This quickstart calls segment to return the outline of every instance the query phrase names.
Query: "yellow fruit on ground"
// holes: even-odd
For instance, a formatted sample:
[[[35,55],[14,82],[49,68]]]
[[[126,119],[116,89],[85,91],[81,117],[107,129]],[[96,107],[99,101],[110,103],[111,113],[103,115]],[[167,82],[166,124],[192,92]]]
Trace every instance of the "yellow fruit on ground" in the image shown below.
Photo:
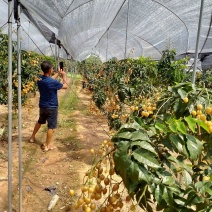
[[[188,103],[188,98],[186,97],[183,99],[184,103]]]
[[[94,149],[91,149],[90,152],[92,154],[94,154],[95,150],[94,152]]]
[[[201,104],[197,104],[197,108],[198,110],[202,110],[203,106]]]
[[[71,189],[69,192],[70,196],[74,196],[75,193],[74,190]]]

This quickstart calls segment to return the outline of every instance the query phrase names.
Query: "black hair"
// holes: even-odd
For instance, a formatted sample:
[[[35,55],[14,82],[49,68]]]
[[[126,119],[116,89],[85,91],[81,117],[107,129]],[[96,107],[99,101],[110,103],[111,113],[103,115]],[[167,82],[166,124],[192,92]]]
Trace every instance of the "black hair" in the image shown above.
[[[52,64],[48,61],[43,61],[41,64],[41,68],[44,73],[48,73],[51,68],[52,68]]]

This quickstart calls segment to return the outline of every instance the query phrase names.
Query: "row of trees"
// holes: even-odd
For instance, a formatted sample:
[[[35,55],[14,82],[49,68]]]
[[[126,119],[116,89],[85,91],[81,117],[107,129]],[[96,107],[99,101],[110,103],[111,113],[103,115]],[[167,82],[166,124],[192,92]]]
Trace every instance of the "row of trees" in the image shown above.
[[[212,172],[211,168],[212,150],[211,140],[212,124],[212,99],[211,82],[207,75],[211,77],[210,72],[198,73],[196,86],[191,84],[191,73],[187,71],[186,63],[189,58],[175,61],[175,50],[165,50],[160,60],[157,63],[150,58],[128,59],[119,61],[115,59],[101,65],[95,57],[92,63],[89,61],[85,61],[79,64],[79,69],[87,83],[87,88],[92,91],[93,100],[98,108],[108,117],[108,124],[111,130],[115,131],[112,140],[114,147],[113,153],[106,151],[102,157],[107,159],[108,155],[113,155],[116,173],[121,176],[122,180],[132,199],[136,199],[137,204],[146,211],[162,210],[167,212],[180,211],[209,211],[212,207],[211,197],[212,191]],[[109,196],[103,211],[107,208],[116,208],[115,203],[110,201],[111,196]]]

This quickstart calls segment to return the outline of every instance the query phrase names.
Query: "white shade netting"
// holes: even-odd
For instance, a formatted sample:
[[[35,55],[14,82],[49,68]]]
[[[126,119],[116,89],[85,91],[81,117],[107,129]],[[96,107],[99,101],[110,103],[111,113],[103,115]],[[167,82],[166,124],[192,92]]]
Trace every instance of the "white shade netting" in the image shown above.
[[[91,54],[97,55],[104,61],[114,58],[121,59],[128,57],[136,58],[140,56],[151,57],[156,60],[160,58],[163,50],[167,48],[175,48],[178,55],[193,54],[195,51],[200,10],[201,0],[59,0],[48,0],[44,1],[38,0],[21,0],[21,3],[36,20],[40,21],[53,32],[56,34],[56,38],[60,40],[63,45],[73,59],[81,61]],[[199,49],[201,53],[212,53],[212,35],[211,20],[212,0],[205,0],[204,5],[200,39],[199,44]],[[43,39],[40,35],[36,35],[35,30],[31,23],[30,30],[25,26],[37,45],[40,44],[43,51],[50,47],[45,47]],[[28,23],[22,23],[23,27]]]

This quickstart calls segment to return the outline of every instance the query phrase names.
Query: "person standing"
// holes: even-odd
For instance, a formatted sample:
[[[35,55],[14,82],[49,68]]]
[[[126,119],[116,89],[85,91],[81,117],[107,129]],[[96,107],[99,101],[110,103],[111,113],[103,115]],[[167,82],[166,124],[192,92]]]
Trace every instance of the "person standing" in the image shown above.
[[[34,127],[34,129],[31,136],[29,140],[31,143],[35,142],[35,136],[39,129],[40,129],[41,125],[47,123],[48,128],[46,136],[46,141],[41,146],[44,152],[45,151],[51,150],[55,148],[55,147],[51,145],[51,142],[54,130],[55,129],[57,128],[58,108],[58,93],[57,95],[58,90],[63,89],[67,89],[67,84],[66,79],[67,81],[66,73],[62,70],[60,70],[52,76],[53,69],[52,64],[48,61],[43,61],[41,64],[41,68],[44,74],[40,76],[37,82],[38,87],[40,95],[39,104],[39,118]],[[59,76],[63,77],[62,78],[62,83],[55,79]]]

